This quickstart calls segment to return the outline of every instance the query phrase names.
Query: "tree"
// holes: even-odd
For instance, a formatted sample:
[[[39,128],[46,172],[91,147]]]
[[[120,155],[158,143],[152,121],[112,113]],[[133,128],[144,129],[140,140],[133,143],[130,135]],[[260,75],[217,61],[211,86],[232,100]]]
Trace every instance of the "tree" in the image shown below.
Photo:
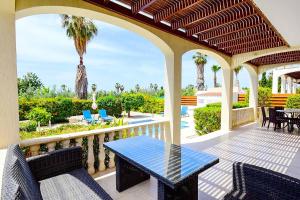
[[[214,87],[217,87],[217,75],[216,77],[217,72],[221,69],[221,66],[217,65],[213,65],[212,68],[211,68],[214,74]]]
[[[235,86],[239,88],[240,88],[238,77],[239,72],[240,72],[243,67],[241,66],[239,66],[234,69],[235,75]]]
[[[84,65],[83,64],[83,56],[86,52],[86,48],[89,41],[96,35],[97,35],[98,30],[94,23],[90,20],[86,18],[69,15],[61,15],[62,25],[62,27],[66,29],[66,35],[70,38],[74,40],[74,44],[77,52],[80,58],[80,62],[78,66],[77,67],[77,71],[75,83],[75,92],[77,97],[81,99],[86,99],[87,97],[88,80],[87,79],[86,69]]]
[[[182,90],[181,95],[184,96],[194,96],[196,91],[195,92],[195,87],[194,86],[190,84],[190,85],[187,86],[183,89]]]
[[[158,84],[154,84],[153,87],[155,92],[157,92],[158,88]]]
[[[138,84],[136,84],[135,87],[136,92],[139,92],[140,90],[140,85]]]
[[[122,103],[124,110],[128,113],[128,117],[130,117],[130,111],[132,110],[136,110],[144,104],[144,99],[143,95],[139,94],[136,94],[126,93],[122,95]]]
[[[259,86],[263,87],[267,87],[268,83],[267,76],[266,77],[266,72],[263,72],[262,75],[262,77],[260,81],[259,82]]]
[[[205,89],[204,80],[204,66],[207,62],[207,55],[201,54],[200,52],[196,52],[196,53],[197,54],[193,55],[193,59],[196,65],[197,69],[197,74],[196,87],[198,91],[201,91]]]
[[[121,84],[120,89],[121,94],[124,90],[125,89],[123,85],[122,86]]]
[[[40,79],[35,73],[30,72],[26,74],[21,78],[18,78],[18,89],[19,95],[25,93],[29,90],[35,91],[43,87],[42,81]]]
[[[117,93],[121,92],[120,91],[121,84],[120,83],[116,83],[115,86]]]

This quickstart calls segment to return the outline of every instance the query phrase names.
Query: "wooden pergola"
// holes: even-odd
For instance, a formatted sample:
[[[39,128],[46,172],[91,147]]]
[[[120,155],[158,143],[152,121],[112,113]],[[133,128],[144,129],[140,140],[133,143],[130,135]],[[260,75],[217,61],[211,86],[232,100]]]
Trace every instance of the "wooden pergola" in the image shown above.
[[[281,63],[290,63],[300,61],[300,51],[289,51],[291,52],[286,52],[274,54],[269,55],[257,58],[249,61],[252,64],[257,66],[268,65],[276,64]]]
[[[102,0],[86,0],[97,5],[117,12],[169,32],[217,50],[230,56],[243,53],[272,48],[284,46],[288,46],[288,44],[275,29],[255,4],[250,0],[120,0],[121,4],[116,1]]]

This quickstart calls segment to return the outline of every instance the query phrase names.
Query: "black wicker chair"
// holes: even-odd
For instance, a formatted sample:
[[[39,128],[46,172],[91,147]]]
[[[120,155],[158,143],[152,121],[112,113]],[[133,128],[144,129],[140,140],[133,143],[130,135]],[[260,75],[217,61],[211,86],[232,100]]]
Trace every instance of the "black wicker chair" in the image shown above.
[[[238,162],[233,164],[233,187],[232,191],[225,195],[224,200],[286,200],[299,200],[300,196],[300,180],[274,171],[252,165]]]
[[[26,160],[19,146],[17,145],[13,145],[8,148],[3,174],[1,197],[2,200],[26,200],[55,199],[57,200],[62,199],[66,200],[71,199],[81,200],[86,199],[97,199],[110,200],[112,199],[101,187],[87,172],[83,167],[82,160],[82,149],[79,147],[74,147],[60,150],[33,157]]]

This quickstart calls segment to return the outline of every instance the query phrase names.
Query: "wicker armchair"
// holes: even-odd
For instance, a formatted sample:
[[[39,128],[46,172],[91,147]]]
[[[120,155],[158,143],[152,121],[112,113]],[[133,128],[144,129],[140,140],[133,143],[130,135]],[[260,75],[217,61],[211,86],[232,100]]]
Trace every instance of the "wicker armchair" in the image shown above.
[[[261,200],[299,200],[300,196],[300,180],[274,171],[252,165],[238,162],[233,163],[233,187],[232,191],[227,194],[224,198],[224,200],[246,200],[250,199]]]
[[[55,200],[63,199],[65,200],[70,199],[84,200],[82,199],[97,199],[110,200],[112,199],[101,187],[87,172],[82,165],[82,149],[79,147],[74,147],[60,150],[33,157],[26,160],[21,150],[18,145],[13,145],[9,147],[4,167],[3,179],[2,184],[1,199],[6,200],[26,200],[57,199]]]

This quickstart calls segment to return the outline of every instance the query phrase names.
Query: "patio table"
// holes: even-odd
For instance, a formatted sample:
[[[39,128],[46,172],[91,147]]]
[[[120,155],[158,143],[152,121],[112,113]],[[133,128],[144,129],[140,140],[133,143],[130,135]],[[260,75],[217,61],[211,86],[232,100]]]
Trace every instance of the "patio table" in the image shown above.
[[[198,174],[209,168],[219,162],[218,158],[209,154],[201,152],[197,152],[187,148],[172,144],[167,143],[147,136],[138,136],[129,138],[105,143],[104,142],[104,147],[115,153],[116,173],[116,187],[117,191],[121,192],[133,186],[150,178],[150,175],[158,179],[158,200],[173,199],[187,199],[191,200],[198,199]]]
[[[300,109],[296,109],[289,108],[282,110],[276,110],[276,112],[287,114],[291,115],[290,116],[289,118],[288,116],[288,131],[291,132],[294,130],[294,124],[297,124],[298,128],[300,128]]]

